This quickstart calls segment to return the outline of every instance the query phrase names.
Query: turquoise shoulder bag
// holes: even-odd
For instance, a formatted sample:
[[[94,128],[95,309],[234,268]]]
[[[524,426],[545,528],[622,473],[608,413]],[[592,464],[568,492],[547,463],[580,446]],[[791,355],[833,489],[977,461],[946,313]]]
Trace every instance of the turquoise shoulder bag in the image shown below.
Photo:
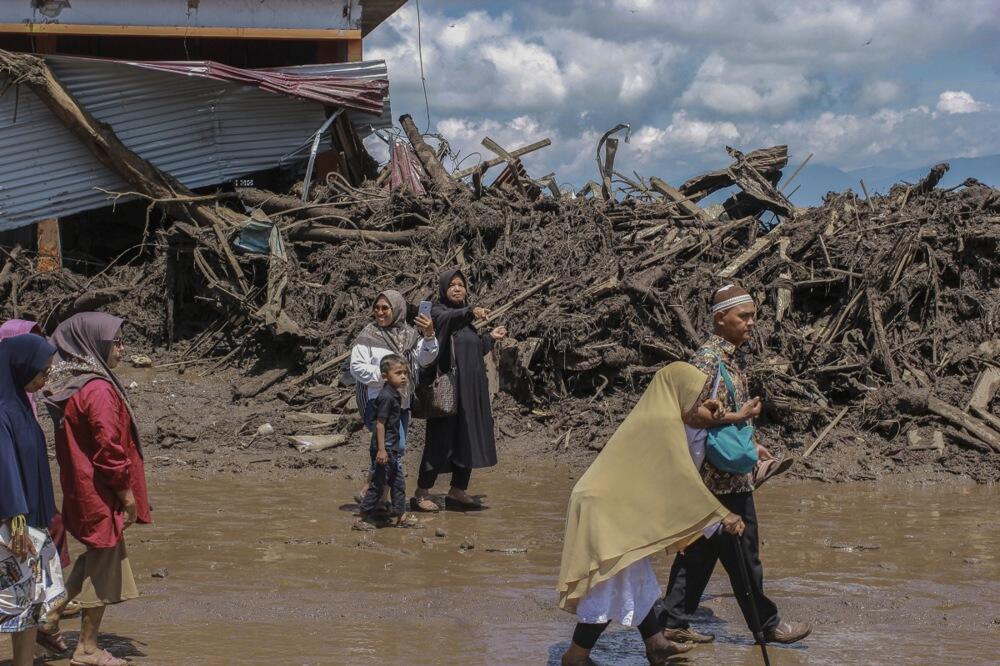
[[[756,447],[753,441],[754,428],[748,421],[741,424],[731,424],[707,429],[706,454],[710,463],[720,471],[737,474],[748,473],[752,471],[758,460]],[[724,363],[720,359],[719,372],[727,387],[733,405],[737,404],[735,388]]]

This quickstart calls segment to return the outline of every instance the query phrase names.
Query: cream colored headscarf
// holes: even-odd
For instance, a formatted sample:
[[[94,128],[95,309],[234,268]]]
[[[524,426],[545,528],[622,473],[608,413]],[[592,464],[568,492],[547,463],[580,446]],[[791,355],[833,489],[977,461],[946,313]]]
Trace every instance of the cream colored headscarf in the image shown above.
[[[659,371],[637,404],[575,486],[570,498],[558,588],[560,608],[575,613],[577,603],[597,584],[610,578],[631,564],[661,550],[681,549],[699,537],[704,528],[724,518],[729,513],[705,486],[692,463],[681,415],[693,407],[708,377],[692,365],[676,362]]]

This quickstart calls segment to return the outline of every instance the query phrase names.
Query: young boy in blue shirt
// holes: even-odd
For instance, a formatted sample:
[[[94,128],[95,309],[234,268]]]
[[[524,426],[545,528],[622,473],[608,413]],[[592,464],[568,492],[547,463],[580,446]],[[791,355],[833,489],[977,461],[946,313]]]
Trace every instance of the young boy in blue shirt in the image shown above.
[[[374,468],[372,480],[360,506],[361,523],[366,523],[382,498],[386,485],[390,488],[392,512],[396,519],[396,527],[413,527],[418,522],[405,512],[406,496],[403,468],[404,445],[400,438],[400,422],[403,410],[401,406],[402,392],[407,391],[409,383],[409,366],[404,358],[395,354],[388,354],[380,361],[380,371],[386,383],[375,399],[375,423],[370,450]]]

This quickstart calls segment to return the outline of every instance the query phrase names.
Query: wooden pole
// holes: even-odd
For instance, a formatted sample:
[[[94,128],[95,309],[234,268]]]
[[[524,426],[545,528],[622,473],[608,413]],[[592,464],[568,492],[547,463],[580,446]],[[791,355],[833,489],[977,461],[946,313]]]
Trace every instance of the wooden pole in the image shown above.
[[[37,234],[37,246],[38,254],[36,267],[39,273],[49,273],[62,267],[62,253],[59,220],[53,218],[40,221],[36,224]]]
[[[424,168],[434,188],[443,193],[447,193],[460,187],[446,171],[432,149],[425,142],[410,115],[404,114],[399,119],[400,125],[404,130],[417,156]]]
[[[804,459],[811,455],[815,449],[819,446],[836,425],[839,423],[849,410],[849,406],[843,408],[825,428],[803,454],[802,458]]]

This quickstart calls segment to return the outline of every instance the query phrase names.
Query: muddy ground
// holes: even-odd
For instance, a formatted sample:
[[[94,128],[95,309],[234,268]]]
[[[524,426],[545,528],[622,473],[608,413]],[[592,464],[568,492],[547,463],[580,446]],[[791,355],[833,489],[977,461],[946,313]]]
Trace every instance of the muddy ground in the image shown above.
[[[320,470],[335,478],[358,478],[367,468],[367,433],[356,420],[348,419],[328,428],[289,419],[296,408],[277,398],[277,387],[251,400],[233,399],[234,387],[247,385],[248,379],[235,371],[202,377],[196,366],[180,374],[173,368],[160,370],[123,367],[120,372],[129,390],[139,421],[147,458],[158,469],[180,471],[287,474],[307,469]],[[827,482],[876,481],[904,473],[910,478],[925,481],[956,477],[983,483],[1000,481],[1000,455],[972,451],[949,443],[944,451],[909,450],[903,437],[888,441],[878,433],[865,434],[846,427],[833,430],[815,453],[788,473],[793,477]],[[577,471],[587,466],[631,406],[618,394],[592,403],[581,402],[576,412],[585,411],[592,426],[586,431],[572,430],[567,441],[566,432],[548,412],[527,410],[501,391],[495,405],[500,453],[512,474],[557,461]],[[289,435],[338,433],[350,434],[344,445],[316,453],[300,453],[290,446]],[[812,436],[790,441],[769,437],[765,426],[762,440],[777,454],[800,454],[812,442]],[[424,436],[422,422],[413,421],[409,458],[419,458]],[[308,408],[314,412],[348,397],[350,390],[342,389]],[[255,435],[259,427],[269,423],[275,428],[272,435]]]

